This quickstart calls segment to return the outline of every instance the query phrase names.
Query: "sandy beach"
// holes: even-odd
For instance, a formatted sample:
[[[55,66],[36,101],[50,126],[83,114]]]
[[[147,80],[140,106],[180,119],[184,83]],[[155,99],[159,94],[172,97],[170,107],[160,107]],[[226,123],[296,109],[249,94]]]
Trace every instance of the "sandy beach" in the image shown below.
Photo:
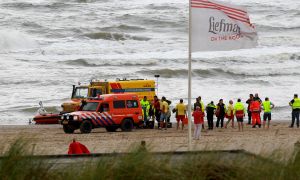
[[[14,125],[0,126],[0,152],[5,152],[16,138],[22,137],[29,141],[29,146],[32,146],[35,155],[46,155],[63,154],[67,153],[69,143],[75,138],[79,141],[84,144],[94,153],[126,152],[130,150],[134,145],[138,145],[143,140],[145,140],[148,148],[152,151],[158,152],[161,151],[183,151],[187,150],[187,127],[183,130],[176,130],[173,123],[173,128],[168,130],[146,129],[136,129],[131,132],[108,132],[103,128],[93,129],[92,133],[88,134],[80,134],[79,130],[72,134],[65,134],[61,125],[28,125],[20,126]],[[203,131],[202,136],[200,140],[193,140],[193,150],[231,150],[242,149],[255,154],[266,157],[275,156],[283,160],[289,159],[293,153],[294,143],[300,140],[300,129],[294,128],[288,128],[289,121],[273,121],[269,130],[265,130],[261,128],[254,129],[247,125],[245,127],[244,132],[238,132],[237,128],[233,129],[229,127],[226,129],[215,129],[212,131]]]

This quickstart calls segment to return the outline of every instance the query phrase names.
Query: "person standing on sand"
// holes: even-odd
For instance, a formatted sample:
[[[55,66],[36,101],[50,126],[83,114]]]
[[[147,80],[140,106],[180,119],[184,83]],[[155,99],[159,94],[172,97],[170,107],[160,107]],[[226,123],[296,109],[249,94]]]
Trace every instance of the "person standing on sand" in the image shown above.
[[[242,102],[241,104],[241,99],[238,99],[237,102],[234,107],[234,114],[236,117],[238,123],[238,127],[239,131],[243,131],[243,119],[245,115],[246,110],[243,104]]]
[[[223,124],[226,110],[226,107],[224,103],[223,104],[223,99],[220,99],[218,105],[217,103],[216,111],[216,115],[217,119],[216,126],[218,129],[220,122],[221,124],[221,128],[223,128]]]
[[[197,99],[196,97],[196,102],[194,104],[194,110],[195,110],[197,105],[198,106],[200,107],[202,112],[204,113],[205,109],[204,103],[200,100],[202,99],[200,95]],[[202,129],[205,129],[204,124],[203,122],[202,127]]]
[[[197,106],[196,105],[196,110],[194,111],[192,115],[194,118],[194,140],[199,140],[199,139],[201,136],[201,131],[202,125],[204,122],[204,118],[203,120],[204,114],[201,109],[201,107]]]
[[[184,127],[184,122],[183,124],[184,119],[186,116],[186,106],[183,102],[183,99],[180,99],[180,102],[176,105],[175,109],[177,112],[177,118],[176,116],[177,124],[177,129],[178,131],[180,122],[181,120],[182,128],[183,131]]]
[[[290,126],[288,127],[293,128],[295,121],[296,119],[297,121],[297,126],[299,129],[299,121],[300,105],[300,99],[298,98],[298,94],[294,94],[294,99],[289,102],[289,104],[292,108],[292,122]]]
[[[269,128],[269,127],[271,119],[271,111],[274,107],[274,104],[271,102],[270,102],[268,97],[266,97],[264,102],[262,102],[262,109],[264,110],[263,119],[263,129],[265,129],[265,125],[267,120],[268,120],[267,127],[268,130]]]
[[[213,101],[211,101],[208,105],[207,103],[206,110],[207,116],[208,126],[208,130],[213,130],[214,124],[213,125],[213,120],[215,112],[216,106],[215,106]]]
[[[261,108],[261,104],[259,100],[255,100],[251,102],[250,107],[251,114],[252,118],[252,128],[256,128],[256,126],[257,124],[260,129],[261,125],[261,120],[260,116]]]
[[[251,125],[251,113],[250,108],[251,102],[252,102],[254,97],[252,93],[251,95],[250,93],[249,98],[246,102],[248,105],[247,109],[248,119],[248,125]]]
[[[167,122],[168,116],[169,106],[168,102],[167,102],[165,97],[163,95],[162,100],[160,106],[161,114],[160,121],[160,125],[159,129],[162,129],[164,126],[164,122],[165,124],[165,130],[167,130]]]
[[[149,116],[150,104],[148,100],[147,101],[147,96],[144,96],[144,97],[140,102],[143,112],[143,117],[144,125],[146,126],[148,124]]]
[[[234,128],[234,115],[233,110],[234,112],[233,102],[234,101],[230,100],[228,105],[227,108],[226,112],[226,116],[228,119],[228,120],[225,125],[225,127],[226,129],[231,120],[232,124],[231,127]]]
[[[159,125],[160,119],[160,112],[161,114],[160,109],[160,102],[157,96],[154,96],[153,106],[154,110],[154,114],[157,122]]]

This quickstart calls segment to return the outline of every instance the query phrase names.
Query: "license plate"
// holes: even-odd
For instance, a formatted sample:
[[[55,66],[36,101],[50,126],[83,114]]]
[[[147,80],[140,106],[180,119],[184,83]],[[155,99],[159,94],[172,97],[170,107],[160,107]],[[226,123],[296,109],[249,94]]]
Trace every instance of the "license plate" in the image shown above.
[[[68,124],[68,121],[65,120],[61,123],[64,124]]]

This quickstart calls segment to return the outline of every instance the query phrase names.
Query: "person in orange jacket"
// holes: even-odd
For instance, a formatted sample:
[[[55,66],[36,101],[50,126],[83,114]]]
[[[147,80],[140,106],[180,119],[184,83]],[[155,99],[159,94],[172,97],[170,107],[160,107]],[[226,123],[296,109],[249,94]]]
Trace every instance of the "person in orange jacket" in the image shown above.
[[[70,143],[68,153],[69,155],[78,154],[90,154],[90,152],[87,147],[79,142],[77,142],[74,138],[72,143]]]
[[[260,116],[261,108],[261,104],[259,100],[255,100],[251,102],[250,107],[251,114],[252,118],[252,128],[256,128],[256,126],[257,124],[260,129],[261,125],[261,120]]]

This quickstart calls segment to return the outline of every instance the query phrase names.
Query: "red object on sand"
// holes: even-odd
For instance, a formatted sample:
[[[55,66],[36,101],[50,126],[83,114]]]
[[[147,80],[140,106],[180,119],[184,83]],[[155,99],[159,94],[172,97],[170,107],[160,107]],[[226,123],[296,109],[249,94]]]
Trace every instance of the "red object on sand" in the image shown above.
[[[73,141],[69,146],[68,154],[70,155],[75,154],[90,154],[90,152],[87,147],[79,142]]]
[[[33,122],[34,120],[36,124],[58,124],[59,118],[60,120],[60,115],[58,114],[52,114],[48,113],[50,114],[41,115],[37,115],[33,118]]]

